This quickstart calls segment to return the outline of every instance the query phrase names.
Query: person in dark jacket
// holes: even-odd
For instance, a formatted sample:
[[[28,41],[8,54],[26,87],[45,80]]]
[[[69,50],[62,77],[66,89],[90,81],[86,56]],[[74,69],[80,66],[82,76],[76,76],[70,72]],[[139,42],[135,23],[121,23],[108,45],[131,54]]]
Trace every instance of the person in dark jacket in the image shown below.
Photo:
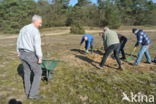
[[[122,66],[121,61],[119,57],[119,54],[120,44],[118,36],[116,32],[111,30],[107,27],[105,27],[103,31],[104,31],[102,36],[103,40],[103,44],[105,49],[105,52],[101,61],[100,66],[101,68],[105,66],[106,61],[109,55],[113,52],[114,52],[114,56],[119,66],[120,71],[121,70],[125,70],[124,69]]]
[[[91,48],[91,54],[93,51],[93,45],[94,37],[92,35],[88,34],[87,34],[83,36],[82,37],[80,44],[80,47],[82,45],[85,40],[85,50],[87,54],[89,52],[89,48]]]
[[[125,53],[124,48],[126,44],[128,39],[124,36],[122,34],[118,34],[118,36],[120,43],[120,49],[119,54],[121,51],[122,56],[121,59],[125,60],[126,58],[126,57]]]
[[[119,59],[125,60],[126,58],[126,57],[125,53],[124,48],[128,40],[126,37],[121,34],[117,34],[120,42],[119,55],[121,51],[122,57]],[[101,36],[103,40],[104,38],[104,34],[105,33],[101,32],[100,31],[99,36]]]
[[[134,29],[136,28],[132,29],[132,32],[136,35],[137,41],[135,45],[134,52],[138,46],[141,45],[141,49],[140,49],[136,60],[133,65],[138,65],[140,62],[143,56],[144,53],[147,60],[147,64],[148,62],[150,65],[151,61],[151,57],[149,52],[149,48],[152,42],[148,36],[147,33],[140,29]]]

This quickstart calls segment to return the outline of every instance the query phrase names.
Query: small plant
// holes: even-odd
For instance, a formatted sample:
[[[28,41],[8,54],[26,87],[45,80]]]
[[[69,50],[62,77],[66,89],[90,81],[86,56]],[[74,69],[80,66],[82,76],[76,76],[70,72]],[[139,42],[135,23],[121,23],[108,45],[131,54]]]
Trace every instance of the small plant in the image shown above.
[[[84,28],[79,24],[73,24],[72,26],[71,24],[70,32],[76,34],[84,34],[85,32]]]

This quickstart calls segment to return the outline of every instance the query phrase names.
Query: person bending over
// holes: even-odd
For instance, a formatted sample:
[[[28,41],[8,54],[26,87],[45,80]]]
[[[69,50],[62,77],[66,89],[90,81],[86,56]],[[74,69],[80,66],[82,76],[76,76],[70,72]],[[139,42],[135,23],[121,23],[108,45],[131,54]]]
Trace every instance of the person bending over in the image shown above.
[[[122,34],[118,34],[118,37],[120,42],[120,46],[119,55],[121,51],[122,57],[119,59],[125,60],[126,58],[126,57],[125,53],[124,48],[126,44],[128,39],[124,36]]]
[[[106,26],[103,30],[104,32],[102,38],[103,36],[103,45],[104,43],[105,52],[103,56],[102,60],[100,64],[100,67],[104,67],[104,66],[109,55],[113,52],[114,52],[114,56],[119,66],[119,69],[123,70],[123,68],[121,64],[121,59],[120,61],[119,54],[120,44],[118,36],[116,32],[111,30],[107,27]]]
[[[91,54],[93,52],[93,48],[94,38],[92,35],[88,34],[87,34],[83,36],[82,37],[80,44],[80,47],[83,43],[84,41],[85,43],[85,52],[88,53],[89,53],[89,48],[91,48]]]

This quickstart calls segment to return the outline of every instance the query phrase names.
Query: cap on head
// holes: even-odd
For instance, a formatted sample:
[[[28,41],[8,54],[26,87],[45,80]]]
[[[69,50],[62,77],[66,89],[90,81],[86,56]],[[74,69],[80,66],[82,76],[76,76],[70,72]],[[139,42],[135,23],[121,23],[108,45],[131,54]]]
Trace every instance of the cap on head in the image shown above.
[[[138,30],[135,28],[134,28],[132,29],[132,33],[134,33]]]

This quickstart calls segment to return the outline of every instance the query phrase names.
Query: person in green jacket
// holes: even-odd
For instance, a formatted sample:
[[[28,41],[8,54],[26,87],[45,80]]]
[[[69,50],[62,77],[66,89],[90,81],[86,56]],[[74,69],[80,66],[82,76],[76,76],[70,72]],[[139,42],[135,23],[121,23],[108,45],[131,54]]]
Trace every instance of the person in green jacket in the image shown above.
[[[119,69],[123,70],[123,68],[121,64],[121,61],[119,57],[120,44],[118,36],[116,32],[111,30],[107,27],[104,28],[103,37],[102,35],[103,39],[103,42],[105,50],[105,52],[103,56],[102,60],[100,64],[101,67],[104,67],[106,61],[109,55],[113,52],[114,52],[114,56],[119,66]]]

